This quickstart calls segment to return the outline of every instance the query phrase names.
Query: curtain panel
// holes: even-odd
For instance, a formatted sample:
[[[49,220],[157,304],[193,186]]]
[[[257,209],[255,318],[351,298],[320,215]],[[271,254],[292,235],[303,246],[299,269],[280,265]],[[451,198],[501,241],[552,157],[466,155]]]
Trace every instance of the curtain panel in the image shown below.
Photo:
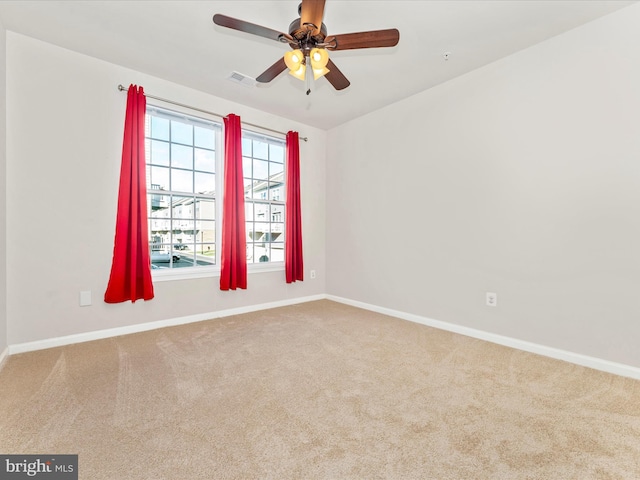
[[[225,132],[224,189],[222,228],[220,290],[226,290],[247,289],[247,282],[246,237],[245,216],[244,187],[242,159],[242,134],[240,117],[230,113],[224,120]]]
[[[145,162],[145,124],[146,102],[143,87],[130,85],[128,91],[124,130],[115,237],[111,272],[104,298],[105,303],[120,303],[128,301],[134,302],[139,299],[150,300],[154,295],[149,254]]]
[[[285,275],[287,283],[292,283],[296,281],[303,281],[304,274],[302,240],[302,229],[300,191],[299,132],[288,131],[286,138],[286,208],[285,243]]]

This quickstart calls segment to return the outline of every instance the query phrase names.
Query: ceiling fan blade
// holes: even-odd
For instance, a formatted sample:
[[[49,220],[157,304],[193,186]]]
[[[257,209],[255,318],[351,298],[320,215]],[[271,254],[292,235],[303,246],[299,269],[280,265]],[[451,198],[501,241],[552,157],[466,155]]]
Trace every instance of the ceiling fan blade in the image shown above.
[[[312,35],[313,36],[318,34],[322,25],[325,0],[302,0],[300,13],[301,19],[300,28],[304,28],[304,24],[311,24],[318,28],[313,30]]]
[[[213,22],[217,25],[252,34],[273,40],[278,41],[283,37],[290,39],[289,35],[272,29],[241,20],[230,17],[220,14],[215,14],[213,17]]]
[[[282,57],[260,75],[256,79],[257,82],[264,83],[268,83],[274,79],[287,68],[283,57]]]
[[[347,88],[350,84],[350,82],[331,60],[330,58],[327,64],[327,69],[330,71],[324,77],[333,85],[336,90],[341,90]]]
[[[399,31],[396,29],[389,29],[385,30],[379,30],[328,36],[324,43],[336,43],[335,48],[327,47],[331,50],[341,50],[386,47],[391,47],[397,45],[399,41]]]

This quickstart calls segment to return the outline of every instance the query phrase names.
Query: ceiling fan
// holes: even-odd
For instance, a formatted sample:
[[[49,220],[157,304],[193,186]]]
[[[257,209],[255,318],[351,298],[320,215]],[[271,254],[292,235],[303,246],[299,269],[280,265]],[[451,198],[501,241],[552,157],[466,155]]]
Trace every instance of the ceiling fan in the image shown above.
[[[312,72],[315,79],[324,75],[336,90],[342,90],[351,85],[349,81],[328,56],[328,51],[385,47],[396,46],[399,40],[399,31],[395,29],[378,30],[327,36],[326,24],[322,23],[325,0],[303,0],[298,8],[299,17],[292,21],[289,27],[289,34],[220,14],[213,15],[213,22],[218,25],[288,44],[292,49],[256,78],[258,82],[269,83],[289,67],[291,75],[302,80],[309,80]],[[306,93],[310,93],[309,87]]]

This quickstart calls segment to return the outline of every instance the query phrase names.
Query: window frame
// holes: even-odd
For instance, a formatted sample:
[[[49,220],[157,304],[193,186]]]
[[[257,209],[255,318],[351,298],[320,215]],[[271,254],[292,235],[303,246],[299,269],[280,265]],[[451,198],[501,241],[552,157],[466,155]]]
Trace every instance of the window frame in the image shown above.
[[[152,269],[152,280],[156,282],[216,277],[220,277],[220,258],[222,234],[224,183],[224,125],[218,117],[201,112],[195,115],[191,109],[153,99],[153,103],[147,103],[147,111],[156,109],[163,110],[175,115],[176,119],[182,116],[215,124],[215,177],[215,226],[216,264],[211,266],[199,266],[159,269]],[[254,138],[263,138],[268,142],[281,143],[285,151],[283,159],[283,195],[282,206],[284,219],[286,219],[286,142],[270,133],[266,133],[255,127],[249,129],[242,127],[242,135],[244,140],[245,134]],[[258,263],[247,262],[247,273],[284,271],[284,260],[280,261],[273,261]],[[149,188],[147,192],[147,200],[149,203],[152,192]],[[166,191],[176,196],[181,196],[181,192]],[[283,229],[286,225],[286,221],[282,220]],[[173,240],[170,246],[173,250]],[[147,168],[146,159],[144,168]],[[151,236],[151,231],[149,231],[149,239]]]
[[[275,243],[282,245],[282,260],[276,261],[271,260],[267,262],[247,262],[247,266],[253,270],[257,271],[268,270],[270,265],[273,267],[278,266],[277,270],[284,270],[284,261],[285,257],[284,248],[284,244],[286,223],[286,143],[285,139],[281,139],[274,136],[258,132],[252,129],[248,129],[242,128],[243,141],[249,140],[266,143],[269,146],[273,145],[282,149],[282,199],[277,199],[269,198],[271,175],[267,174],[267,185],[266,198],[257,198],[252,193],[248,201],[245,197],[245,213],[247,203],[267,205],[269,209],[269,218],[267,222],[259,222],[254,218],[252,223],[268,223],[271,228],[272,224],[280,224],[282,229],[282,242],[275,242],[269,241],[270,244]],[[282,220],[275,222],[273,220],[271,207],[274,205],[280,206],[282,210]],[[266,159],[261,159],[252,155],[250,158],[260,161],[265,161],[269,163],[281,163],[272,161],[269,147],[269,152]],[[248,154],[243,149],[243,164]],[[243,175],[244,179],[249,178],[247,172],[243,171]],[[272,231],[270,227],[269,237],[270,239]],[[255,243],[261,243],[252,241],[255,248]],[[249,221],[245,219],[245,225]],[[256,211],[254,207],[251,211]]]

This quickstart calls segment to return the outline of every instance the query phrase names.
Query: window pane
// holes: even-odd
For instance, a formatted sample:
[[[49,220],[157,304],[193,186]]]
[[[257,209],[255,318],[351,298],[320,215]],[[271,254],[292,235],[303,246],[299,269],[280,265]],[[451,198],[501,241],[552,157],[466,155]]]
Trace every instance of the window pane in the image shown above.
[[[156,214],[156,212],[164,210],[168,208],[170,199],[169,195],[164,195],[160,194],[160,190],[156,188],[148,188],[148,198],[147,207],[149,216],[161,216]]]
[[[174,250],[179,249],[182,244],[188,245],[189,244],[193,244],[193,226],[193,222],[189,222],[181,221],[180,226],[176,226],[173,231],[173,246]]]
[[[201,171],[215,173],[215,152],[210,150],[204,150],[196,148],[194,151],[195,155],[195,164],[194,168]]]
[[[171,166],[174,167],[193,169],[193,148],[180,145],[171,144]]]
[[[275,183],[271,182],[270,185],[269,194],[270,192],[270,199],[276,201],[283,201],[285,200],[284,195],[284,185],[281,183]]]
[[[282,237],[284,233],[284,224],[282,223],[271,223],[271,228],[270,241],[274,242],[277,241],[282,241]]]
[[[211,193],[215,191],[215,175],[211,174],[196,172],[195,175],[195,193]]]
[[[194,126],[194,146],[210,149],[215,149],[215,134],[213,130]]]
[[[269,165],[269,173],[272,178],[275,174],[282,173],[284,170],[284,165],[285,164],[281,163],[270,162]]]
[[[249,157],[252,156],[252,142],[250,139],[246,138],[242,138],[242,154]]]
[[[198,243],[215,243],[216,238],[215,221],[197,221],[196,224],[195,236]]]
[[[256,221],[254,229],[254,242],[269,242],[269,236],[270,228],[268,223],[257,223]]]
[[[266,204],[258,203],[256,204],[255,205],[255,216],[254,220],[262,222],[264,222],[269,220],[269,204]]]
[[[170,223],[170,213],[169,209],[170,203],[170,196],[166,195],[151,193],[149,196],[148,209],[150,217],[150,230],[152,234],[159,234],[166,235],[171,228]]]
[[[245,198],[250,198],[252,195],[253,188],[252,190],[253,181],[250,179],[245,177],[244,180],[244,184]]]
[[[176,191],[185,192],[193,192],[193,171],[188,171],[175,169],[171,169],[171,182],[172,190]]]
[[[176,121],[171,121],[171,141],[183,144],[189,145],[193,145],[193,128],[191,125]]]
[[[182,219],[192,220],[192,222],[194,218],[193,205],[193,197],[187,197],[173,196],[172,212],[172,216],[176,222],[180,224],[179,226],[182,227],[183,225],[179,221]]]
[[[253,165],[253,171],[252,178],[257,179],[267,179],[269,174],[268,167],[269,162],[258,160],[254,160]]]
[[[174,250],[178,251],[183,252],[183,256],[191,254],[194,248],[194,244],[192,239],[188,240],[184,238],[176,238],[174,242]]]
[[[246,240],[247,242],[251,242],[255,240],[254,223],[255,222],[246,222],[246,228],[245,226],[246,234]]]
[[[247,262],[249,263],[253,263],[254,261],[254,247],[253,243],[247,242]]]
[[[270,261],[275,262],[280,262],[284,261],[284,245],[281,241],[276,243],[272,243],[271,246],[271,256]]]
[[[256,244],[254,248],[254,258],[258,258],[253,263],[259,263],[270,262],[271,258],[270,244],[261,244],[263,245]]]
[[[196,253],[197,264],[206,266],[215,265],[216,261],[216,255],[215,244],[196,244],[195,254]]]
[[[160,141],[152,140],[151,142],[150,159],[150,163],[158,165],[164,165],[169,166],[169,143]]]
[[[252,178],[252,159],[248,157],[243,157],[243,176],[247,178]]]
[[[285,149],[284,145],[279,145],[269,144],[269,159],[272,161],[282,163],[284,160]]]
[[[268,155],[269,154],[268,143],[263,142],[255,140],[253,142],[253,157],[266,160],[269,158]]]
[[[196,220],[213,220],[216,218],[215,209],[215,200],[196,200],[195,216]]]
[[[170,190],[169,177],[169,169],[164,167],[151,167],[151,189]]]
[[[254,206],[253,202],[245,202],[245,220],[247,221],[247,225],[254,220]]]
[[[169,120],[153,116],[151,118],[151,138],[169,141]]]
[[[268,197],[268,187],[267,189],[268,183],[266,182],[261,182],[255,181],[253,187],[253,198],[255,199],[259,199],[266,200]]]
[[[274,222],[283,222],[284,220],[284,206],[282,205],[272,205],[271,208],[271,221]]]

